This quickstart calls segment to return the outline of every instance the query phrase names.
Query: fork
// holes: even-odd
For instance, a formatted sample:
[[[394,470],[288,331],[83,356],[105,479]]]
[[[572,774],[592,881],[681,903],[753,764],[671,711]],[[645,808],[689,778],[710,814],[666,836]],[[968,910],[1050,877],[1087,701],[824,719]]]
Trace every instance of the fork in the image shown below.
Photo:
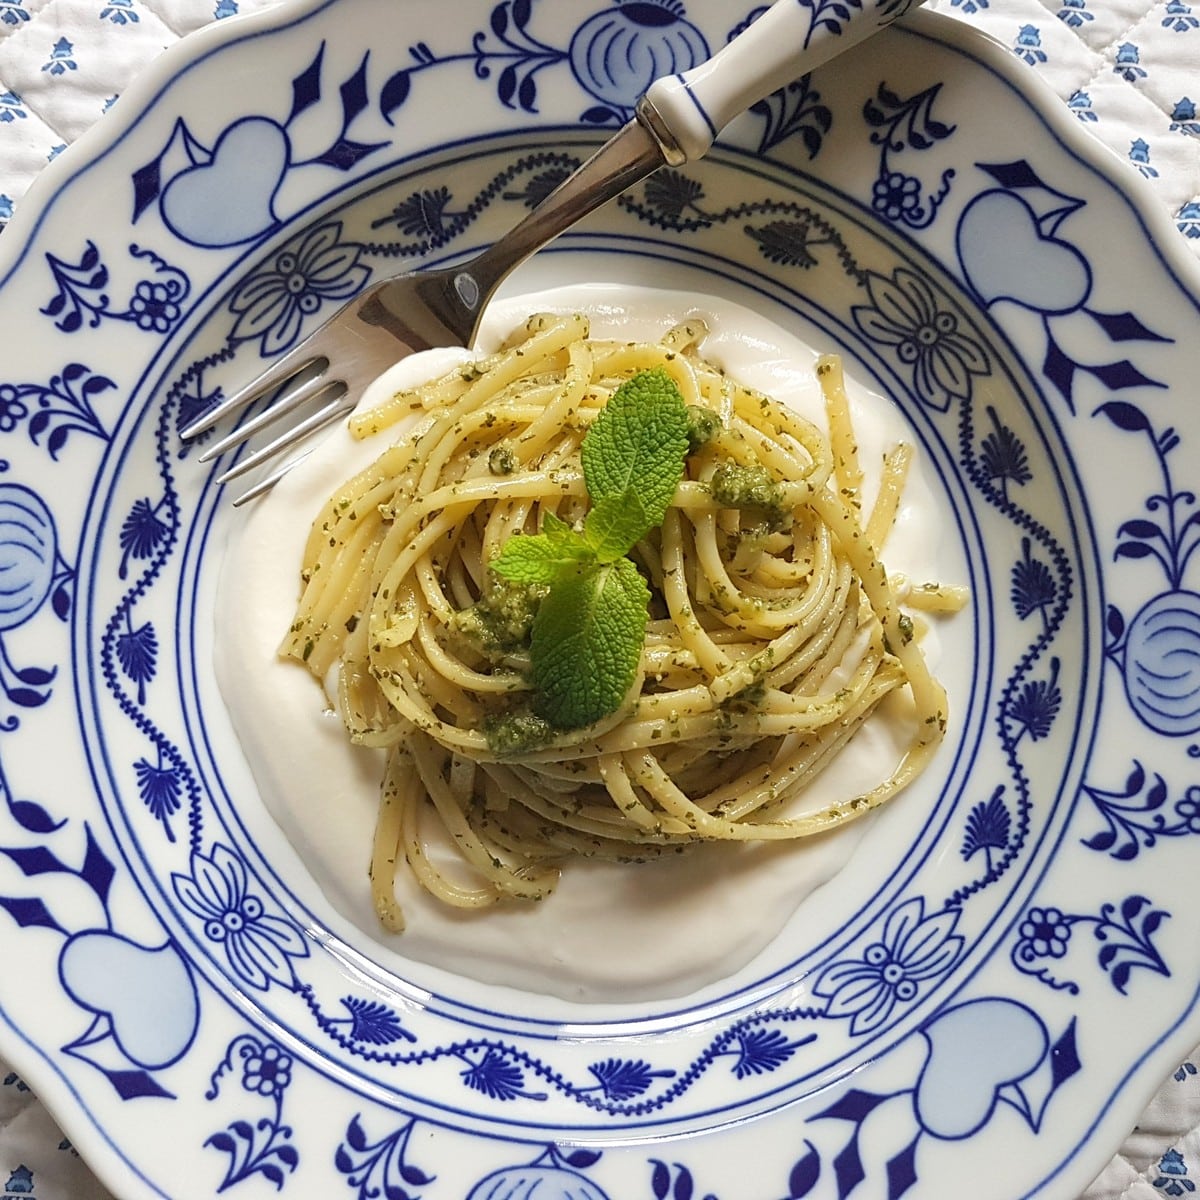
[[[682,73],[658,78],[636,104],[634,117],[512,229],[470,262],[435,270],[419,270],[377,282],[343,305],[334,315],[257,376],[180,432],[184,441],[194,438],[234,413],[275,392],[268,406],[207,448],[198,461],[210,462],[305,404],[315,409],[261,448],[237,461],[216,480],[221,485],[261,466],[353,409],[366,385],[408,354],[434,347],[471,346],[484,311],[497,288],[515,267],[584,217],[664,165],[676,166],[702,158],[726,124],[753,104],[888,25],[912,7],[915,0],[848,0],[836,5],[814,0],[779,0],[708,60]],[[237,506],[265,492],[301,459],[302,454],[280,465],[232,502]]]

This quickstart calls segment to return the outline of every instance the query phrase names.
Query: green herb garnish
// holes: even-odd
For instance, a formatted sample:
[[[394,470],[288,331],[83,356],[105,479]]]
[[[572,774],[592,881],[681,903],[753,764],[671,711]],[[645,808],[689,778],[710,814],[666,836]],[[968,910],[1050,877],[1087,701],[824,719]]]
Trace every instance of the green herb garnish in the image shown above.
[[[665,370],[652,369],[623,382],[586,433],[581,448],[584,479],[592,506],[579,531],[551,513],[545,514],[541,533],[511,537],[490,565],[497,574],[513,583],[548,586],[533,621],[530,654],[536,712],[557,729],[572,729],[591,724],[617,710],[635,678],[644,640],[650,594],[647,584],[628,553],[647,532],[661,524],[683,474],[688,447],[689,416],[680,391]]]

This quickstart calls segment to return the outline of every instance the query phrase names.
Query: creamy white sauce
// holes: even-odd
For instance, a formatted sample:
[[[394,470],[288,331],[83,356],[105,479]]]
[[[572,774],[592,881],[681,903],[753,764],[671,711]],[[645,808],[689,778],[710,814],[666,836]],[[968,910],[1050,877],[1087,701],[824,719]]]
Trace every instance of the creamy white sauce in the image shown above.
[[[361,933],[360,949],[396,969],[423,962],[481,981],[579,1001],[630,1001],[682,995],[726,978],[746,965],[770,943],[804,900],[844,866],[873,817],[852,823],[835,833],[788,844],[707,847],[678,858],[633,867],[582,862],[567,866],[556,893],[543,902],[463,913],[446,907],[416,887],[401,864],[396,889],[409,923],[403,935],[385,934],[373,913],[367,869],[382,772],[382,754],[352,746],[320,688],[300,665],[277,658],[276,649],[294,614],[302,552],[311,519],[328,494],[380,452],[393,433],[359,444],[342,427],[258,503],[235,534],[222,570],[217,605],[216,667],[220,688],[264,802],[331,906]],[[595,337],[656,338],[677,321],[699,314],[711,327],[703,353],[742,381],[796,408],[824,427],[823,401],[813,368],[819,352],[747,308],[717,298],[625,286],[580,285],[503,300],[490,309],[480,342],[485,351],[534,311],[587,312]],[[938,504],[917,460],[910,475],[901,512],[884,550],[888,569],[921,581],[937,577]],[[903,730],[881,710],[813,787],[830,799],[856,793],[886,777],[904,745]],[[847,381],[869,499],[883,454],[899,440],[913,440],[892,402]],[[384,374],[362,398],[363,407],[435,376],[467,354],[441,350],[411,357]],[[935,662],[938,650],[936,625],[923,644]]]

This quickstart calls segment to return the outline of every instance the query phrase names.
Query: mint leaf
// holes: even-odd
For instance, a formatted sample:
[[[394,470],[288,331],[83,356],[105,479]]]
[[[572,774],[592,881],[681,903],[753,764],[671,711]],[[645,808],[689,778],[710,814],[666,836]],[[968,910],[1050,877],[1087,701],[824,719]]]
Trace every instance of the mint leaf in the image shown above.
[[[541,533],[511,537],[490,565],[497,575],[515,584],[548,587],[532,621],[530,659],[537,715],[557,729],[572,729],[592,724],[618,709],[636,677],[645,633],[650,595],[646,582],[626,554],[649,530],[660,525],[679,485],[695,424],[675,383],[663,369],[657,368],[637,374],[620,385],[586,433],[580,446],[584,479],[592,505],[580,534],[550,512],[543,519]]]
[[[647,584],[631,560],[620,558],[612,562],[559,578],[538,609],[532,629],[531,662],[533,680],[537,693],[536,706],[540,715],[558,729],[572,729],[588,725],[615,711],[626,697],[636,675],[644,639],[650,595]]]
[[[689,418],[687,408],[676,384],[662,368],[643,371],[621,384],[586,433],[581,446],[582,466],[587,489],[593,503],[630,493],[638,496],[644,510],[645,525],[628,544],[636,542],[647,530],[661,524],[683,474],[688,447]]]
[[[528,585],[537,584],[553,584],[565,570],[592,562],[596,556],[588,541],[578,534],[567,523],[548,511],[543,518],[542,533],[534,535],[514,535],[507,540],[501,551],[491,562],[491,569],[510,582]]]
[[[584,526],[584,537],[601,564],[610,563],[624,556],[650,528],[641,499],[636,492],[629,491],[616,495],[608,496],[597,502],[587,515]]]

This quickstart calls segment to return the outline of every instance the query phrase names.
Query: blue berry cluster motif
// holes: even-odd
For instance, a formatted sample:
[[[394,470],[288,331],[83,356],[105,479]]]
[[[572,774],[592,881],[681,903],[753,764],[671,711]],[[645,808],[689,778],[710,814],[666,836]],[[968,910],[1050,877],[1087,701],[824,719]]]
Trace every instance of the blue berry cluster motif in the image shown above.
[[[925,151],[951,136],[956,128],[933,117],[933,108],[942,85],[938,83],[911,97],[903,98],[881,82],[874,98],[865,102],[863,116],[872,129],[870,142],[880,147],[879,173],[872,194],[872,208],[885,220],[918,229],[926,228],[935,220],[938,209],[948,193],[954,169],[943,169],[936,191],[928,191],[919,177],[898,168],[895,160],[902,153]]]
[[[1153,907],[1147,897],[1135,894],[1127,897],[1119,904],[1105,903],[1096,914],[1068,913],[1054,906],[1033,906],[1027,910],[1019,926],[1010,957],[1017,968],[1056,989],[1064,989],[1073,995],[1079,994],[1080,988],[1074,980],[1058,978],[1055,964],[1067,955],[1075,927],[1090,927],[1099,947],[1096,960],[1117,992],[1126,995],[1131,973],[1138,968],[1166,977],[1171,973],[1153,942],[1154,935],[1170,913]]]
[[[292,1140],[292,1129],[283,1120],[284,1098],[292,1079],[293,1059],[275,1043],[245,1033],[230,1043],[222,1060],[213,1074],[206,1099],[215,1101],[220,1091],[222,1078],[240,1065],[241,1090],[253,1099],[267,1102],[268,1114],[253,1121],[240,1118],[206,1138],[205,1145],[224,1153],[227,1158],[226,1172],[217,1190],[221,1192],[256,1175],[280,1188],[300,1163],[300,1154]]]
[[[137,279],[123,307],[114,307],[108,291],[111,279],[109,269],[103,264],[97,246],[89,240],[78,262],[69,263],[52,254],[45,255],[58,292],[38,311],[52,318],[62,332],[73,333],[85,326],[95,328],[105,319],[126,321],[147,332],[164,335],[173,331],[181,318],[184,304],[190,292],[190,283],[185,273],[171,266],[154,252],[134,244],[128,248],[132,258],[150,263],[151,274]]]

